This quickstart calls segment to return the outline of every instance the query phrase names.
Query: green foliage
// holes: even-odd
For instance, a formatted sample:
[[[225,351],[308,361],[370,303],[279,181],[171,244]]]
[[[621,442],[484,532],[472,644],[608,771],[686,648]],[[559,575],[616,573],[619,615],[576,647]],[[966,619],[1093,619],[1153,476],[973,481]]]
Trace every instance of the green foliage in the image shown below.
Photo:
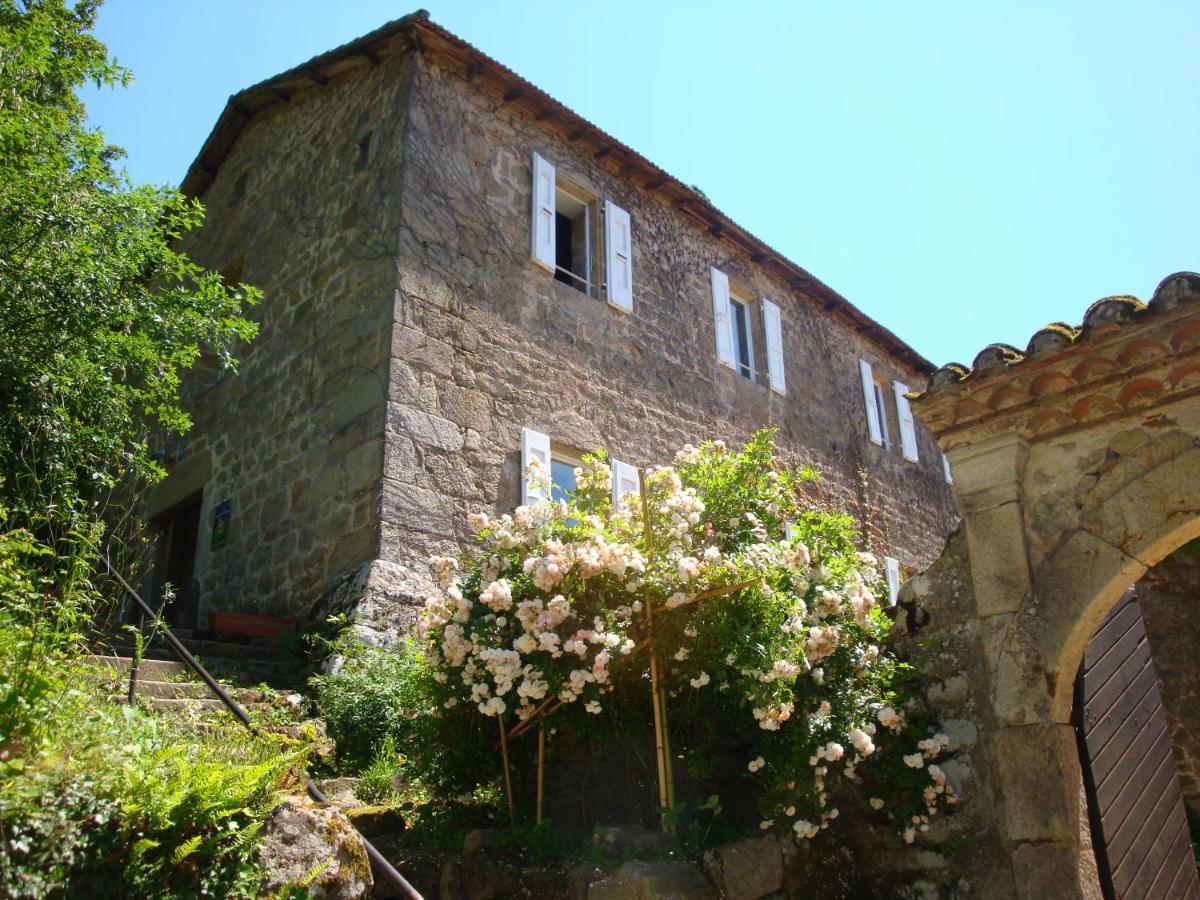
[[[0,895],[19,897],[69,896],[126,897],[254,896],[261,877],[253,858],[257,835],[277,787],[293,778],[306,750],[255,737],[235,726],[219,727],[212,733],[196,733],[111,701],[104,693],[104,675],[79,654],[79,622],[92,600],[85,580],[62,577],[51,583],[43,572],[49,559],[66,568],[77,563],[56,556],[26,533],[0,531],[0,672],[0,837],[7,851],[0,854]]]
[[[399,799],[398,793],[393,781],[394,776],[400,773],[404,758],[397,752],[396,741],[392,734],[387,734],[379,744],[371,763],[363,770],[354,795],[361,801],[370,805],[383,805]]]
[[[156,435],[183,432],[190,423],[178,402],[180,372],[194,364],[204,346],[214,349],[231,366],[230,346],[253,336],[256,328],[239,314],[244,304],[258,299],[258,291],[244,285],[228,287],[218,274],[203,270],[175,247],[176,240],[202,223],[202,206],[167,188],[132,185],[116,164],[123,152],[86,125],[86,113],[75,92],[80,85],[115,86],[129,83],[130,74],[109,60],[105,47],[90,34],[98,4],[95,0],[0,0],[0,289],[0,467],[8,476],[0,487],[0,502],[12,511],[17,524],[58,535],[90,517],[110,489],[125,475],[156,477],[162,472],[151,454]]]

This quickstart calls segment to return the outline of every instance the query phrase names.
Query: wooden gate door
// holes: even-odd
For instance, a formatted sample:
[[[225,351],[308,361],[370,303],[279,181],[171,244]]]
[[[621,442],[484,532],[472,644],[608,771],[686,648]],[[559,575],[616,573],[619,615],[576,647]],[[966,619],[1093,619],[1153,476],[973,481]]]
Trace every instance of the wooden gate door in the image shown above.
[[[1155,671],[1137,598],[1131,589],[1104,621],[1086,650],[1076,686],[1076,722],[1095,851],[1103,889],[1108,900],[1193,900],[1200,896],[1190,837]]]

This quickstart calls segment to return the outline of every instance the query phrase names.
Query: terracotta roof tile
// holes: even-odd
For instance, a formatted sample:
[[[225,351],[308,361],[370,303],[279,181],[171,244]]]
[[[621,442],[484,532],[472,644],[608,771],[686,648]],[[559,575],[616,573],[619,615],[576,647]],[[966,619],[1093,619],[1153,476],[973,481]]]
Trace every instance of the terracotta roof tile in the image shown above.
[[[1087,309],[1080,326],[1074,327],[1060,322],[1048,324],[1033,334],[1024,352],[1006,344],[990,344],[978,354],[970,368],[957,363],[949,363],[934,370],[925,393],[909,395],[915,400],[957,387],[964,382],[981,378],[989,371],[1019,365],[1032,356],[1054,354],[1085,343],[1095,335],[1109,333],[1127,323],[1135,322],[1186,303],[1200,303],[1200,273],[1182,272],[1168,276],[1158,286],[1148,304],[1130,296],[1110,296],[1096,301]]]

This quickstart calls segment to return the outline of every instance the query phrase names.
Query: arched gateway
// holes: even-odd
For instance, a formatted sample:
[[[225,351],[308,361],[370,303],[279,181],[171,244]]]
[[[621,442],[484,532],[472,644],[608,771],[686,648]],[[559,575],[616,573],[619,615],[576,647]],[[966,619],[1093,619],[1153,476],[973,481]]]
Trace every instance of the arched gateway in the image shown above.
[[[914,406],[947,453],[964,522],[937,563],[907,586],[901,600],[913,638],[937,647],[943,676],[966,675],[963,691],[935,690],[932,697],[978,730],[963,755],[962,774],[976,784],[964,815],[975,831],[975,896],[1036,898],[1101,897],[1101,892],[1082,794],[1079,752],[1071,718],[1076,676],[1088,642],[1122,596],[1148,569],[1200,534],[1200,274],[1178,274],[1163,280],[1148,305],[1129,297],[1105,298],[1090,307],[1080,328],[1051,325],[1035,334],[1025,352],[995,344],[979,353],[970,369],[953,364],[938,370]],[[1141,896],[1196,896],[1195,871],[1179,864],[1179,881],[1164,865],[1148,879],[1158,892]]]

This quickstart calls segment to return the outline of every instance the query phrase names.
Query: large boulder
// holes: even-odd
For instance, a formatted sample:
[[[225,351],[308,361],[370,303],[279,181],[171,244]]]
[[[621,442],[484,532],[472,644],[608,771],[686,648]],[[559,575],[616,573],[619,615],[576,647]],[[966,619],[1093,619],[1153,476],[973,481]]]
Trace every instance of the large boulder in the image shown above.
[[[286,799],[276,807],[264,824],[257,856],[268,874],[262,893],[269,897],[278,895],[288,888],[307,886],[310,897],[334,900],[351,900],[369,896],[373,885],[373,877],[362,839],[339,810],[331,806],[316,806],[305,797],[295,796]]]

